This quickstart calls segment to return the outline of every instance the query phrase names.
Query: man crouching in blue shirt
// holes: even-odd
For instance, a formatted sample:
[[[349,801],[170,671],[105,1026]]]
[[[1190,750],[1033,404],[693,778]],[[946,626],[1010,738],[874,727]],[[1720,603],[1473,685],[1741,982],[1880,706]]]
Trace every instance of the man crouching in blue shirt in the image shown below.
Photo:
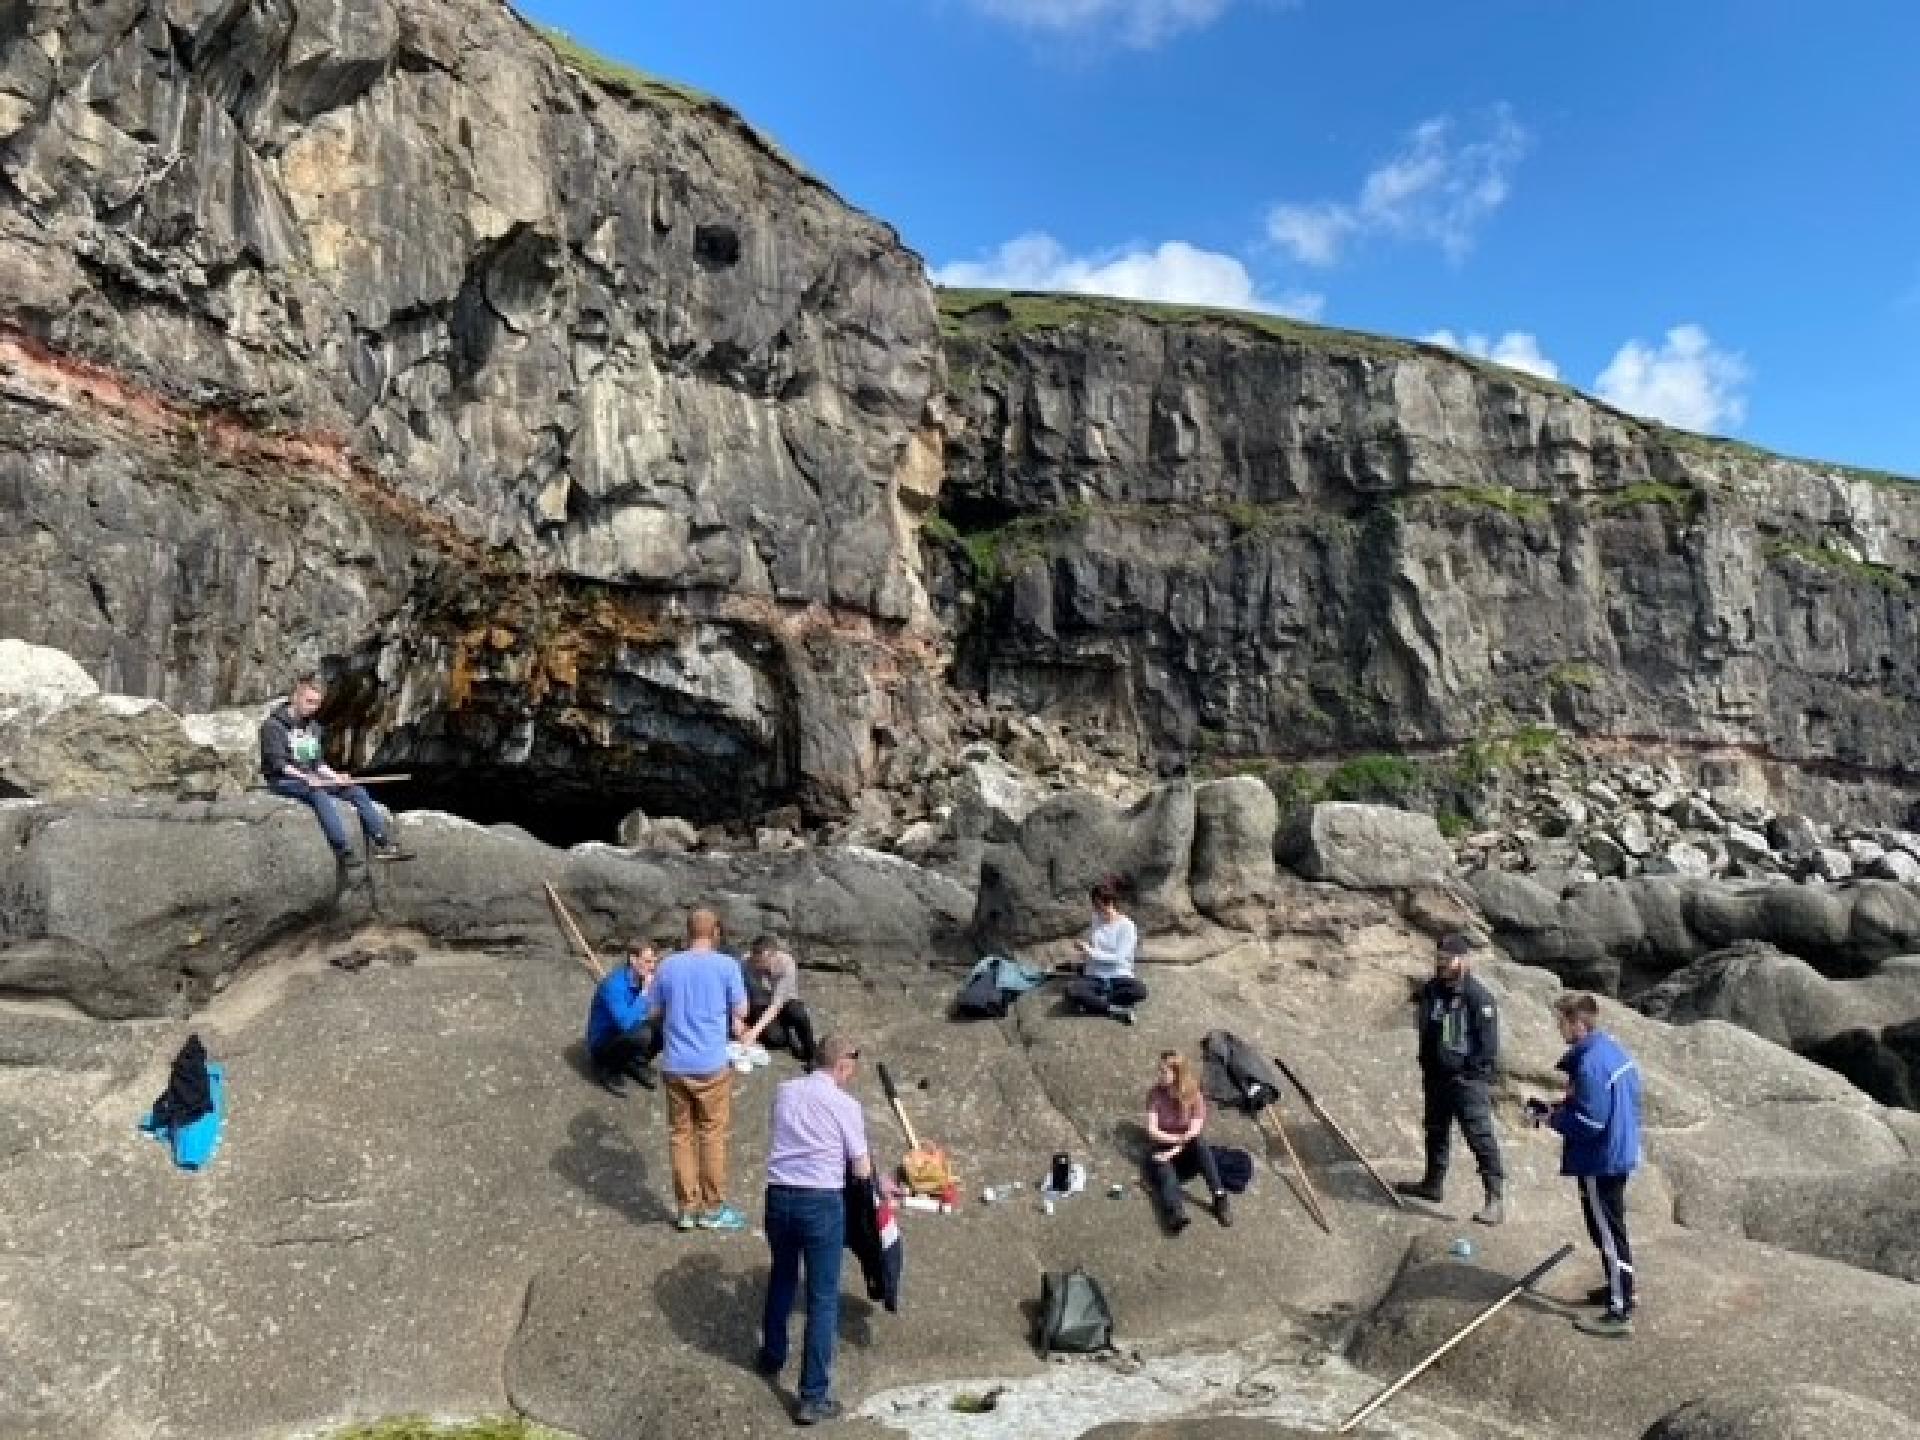
[[[1527,1102],[1532,1123],[1546,1123],[1564,1137],[1561,1173],[1576,1179],[1588,1231],[1601,1256],[1606,1283],[1589,1294],[1589,1302],[1606,1306],[1601,1316],[1576,1319],[1575,1326],[1585,1333],[1617,1339],[1632,1334],[1635,1301],[1635,1276],[1626,1224],[1625,1192],[1628,1179],[1640,1162],[1641,1075],[1635,1062],[1612,1036],[1599,1029],[1599,1004],[1591,994],[1576,993],[1559,996],[1553,1005],[1561,1037],[1570,1047],[1556,1065],[1569,1076],[1565,1099],[1551,1107],[1537,1100]]]
[[[615,968],[596,986],[585,1031],[587,1054],[595,1080],[614,1095],[624,1095],[624,1080],[631,1079],[649,1090],[656,1084],[649,1064],[661,1051],[661,1029],[649,995],[656,964],[656,952],[651,942],[634,941],[625,963]]]

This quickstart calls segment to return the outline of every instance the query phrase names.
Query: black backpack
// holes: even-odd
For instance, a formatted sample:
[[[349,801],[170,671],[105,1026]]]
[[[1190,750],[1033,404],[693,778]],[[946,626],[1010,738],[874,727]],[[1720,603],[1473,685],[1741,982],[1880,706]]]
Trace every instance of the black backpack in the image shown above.
[[[1054,1353],[1094,1353],[1112,1349],[1112,1316],[1099,1284],[1081,1268],[1065,1273],[1046,1273],[1043,1277],[1038,1343],[1042,1356]]]

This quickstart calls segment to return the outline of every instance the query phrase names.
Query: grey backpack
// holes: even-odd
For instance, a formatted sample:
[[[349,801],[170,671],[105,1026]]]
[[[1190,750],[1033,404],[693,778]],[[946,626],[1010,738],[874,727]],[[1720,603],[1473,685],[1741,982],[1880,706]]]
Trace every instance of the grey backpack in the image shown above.
[[[1038,1343],[1042,1355],[1054,1353],[1093,1353],[1112,1349],[1112,1315],[1098,1283],[1081,1268],[1065,1273],[1047,1273],[1043,1277]]]

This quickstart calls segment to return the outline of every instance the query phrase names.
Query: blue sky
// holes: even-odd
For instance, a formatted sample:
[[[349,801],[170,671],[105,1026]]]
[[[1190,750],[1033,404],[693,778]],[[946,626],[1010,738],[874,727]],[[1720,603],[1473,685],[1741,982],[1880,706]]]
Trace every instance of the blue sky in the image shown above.
[[[1920,6],[1893,0],[1083,0],[744,0],[734,3],[520,0],[523,11],[610,55],[725,98],[854,203],[893,223],[942,280],[1084,289],[1279,310],[1344,326],[1468,345],[1676,423],[1798,454],[1920,475]]]

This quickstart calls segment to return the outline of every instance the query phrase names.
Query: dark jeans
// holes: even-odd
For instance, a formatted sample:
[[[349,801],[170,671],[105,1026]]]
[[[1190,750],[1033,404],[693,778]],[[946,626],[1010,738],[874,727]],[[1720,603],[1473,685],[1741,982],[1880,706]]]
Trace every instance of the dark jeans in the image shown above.
[[[589,1060],[596,1078],[603,1079],[624,1075],[637,1077],[660,1054],[663,1047],[660,1018],[657,1012],[649,1015],[635,1030],[611,1037],[589,1051]]]
[[[795,1000],[784,1004],[777,1017],[761,1032],[761,1042],[769,1048],[784,1047],[802,1064],[811,1065],[815,1057],[816,1041],[811,1016],[803,1002]],[[757,1024],[766,1007],[756,1007],[749,1013],[748,1024]]]
[[[285,776],[271,783],[275,793],[304,802],[313,809],[329,845],[338,857],[345,858],[350,854],[350,844],[338,802],[344,800],[357,811],[364,834],[375,846],[387,843],[384,823],[371,797],[363,787],[357,785],[335,788],[317,788],[291,776]]]
[[[1600,1252],[1609,1292],[1608,1311],[1618,1314],[1632,1313],[1635,1303],[1635,1280],[1630,1243],[1626,1225],[1625,1191],[1628,1175],[1608,1175],[1593,1177],[1580,1177],[1577,1181],[1588,1233]]]
[[[1505,1175],[1493,1123],[1487,1080],[1429,1068],[1423,1071],[1424,1120],[1427,1178],[1443,1179],[1448,1168],[1452,1125],[1457,1121],[1484,1179],[1499,1182]]]
[[[806,1315],[799,1397],[804,1403],[828,1398],[840,1303],[840,1275],[845,1233],[845,1191],[812,1189],[770,1184],[765,1191],[765,1224],[772,1260],[763,1324],[762,1361],[769,1371],[783,1366],[788,1354],[787,1326],[804,1264],[806,1295]]]
[[[1082,976],[1068,983],[1065,994],[1069,1004],[1087,1014],[1106,1015],[1116,1008],[1129,1008],[1144,1001],[1148,994],[1147,988],[1137,979],[1123,976],[1107,980]]]
[[[1184,1214],[1184,1196],[1181,1183],[1198,1175],[1204,1177],[1210,1196],[1216,1198],[1225,1193],[1226,1188],[1221,1179],[1212,1148],[1202,1137],[1185,1144],[1171,1162],[1157,1161],[1150,1150],[1145,1163],[1146,1175],[1164,1217],[1171,1224]]]

